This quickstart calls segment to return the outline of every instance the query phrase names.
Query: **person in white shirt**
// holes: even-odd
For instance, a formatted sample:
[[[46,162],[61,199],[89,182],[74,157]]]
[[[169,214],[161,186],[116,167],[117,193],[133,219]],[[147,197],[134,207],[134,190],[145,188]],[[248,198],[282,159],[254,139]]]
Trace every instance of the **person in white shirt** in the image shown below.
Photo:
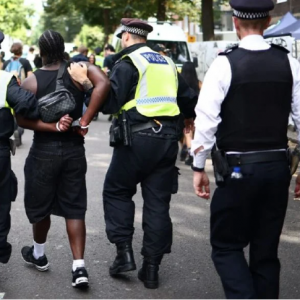
[[[35,51],[34,47],[30,47],[29,50],[28,54],[27,55],[27,60],[29,61],[32,68],[33,69],[35,69],[35,65],[34,62],[35,56],[34,51]]]
[[[208,176],[205,172],[205,161],[211,149],[216,146],[212,154],[217,185],[211,206],[211,234],[212,258],[223,285],[227,298],[279,298],[279,288],[280,264],[278,257],[278,246],[287,207],[291,175],[287,152],[287,129],[290,110],[296,125],[300,129],[300,66],[298,61],[290,56],[285,49],[274,45],[270,46],[263,40],[263,32],[269,25],[271,19],[269,13],[274,7],[273,0],[230,0],[233,11],[233,18],[237,33],[241,40],[240,45],[229,49],[215,60],[206,75],[196,109],[195,136],[191,146],[194,157],[194,191],[200,198],[210,199],[210,188]],[[243,250],[250,244],[250,259],[248,265]],[[295,195],[300,197],[300,177],[298,176]]]

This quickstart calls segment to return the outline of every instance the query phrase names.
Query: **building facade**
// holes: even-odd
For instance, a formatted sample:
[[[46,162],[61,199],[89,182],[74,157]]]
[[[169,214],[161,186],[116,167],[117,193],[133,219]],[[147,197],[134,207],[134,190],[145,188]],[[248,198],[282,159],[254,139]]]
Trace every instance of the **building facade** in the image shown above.
[[[272,11],[273,23],[278,21],[283,16],[288,12],[291,12],[296,18],[300,18],[300,0],[273,0],[275,4],[275,8],[273,12]]]

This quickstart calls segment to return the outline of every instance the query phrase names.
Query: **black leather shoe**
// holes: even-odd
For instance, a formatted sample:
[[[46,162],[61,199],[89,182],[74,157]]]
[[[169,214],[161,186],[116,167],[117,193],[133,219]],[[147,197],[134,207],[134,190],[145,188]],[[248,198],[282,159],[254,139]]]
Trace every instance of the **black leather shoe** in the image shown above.
[[[151,260],[149,263],[145,258],[141,269],[139,270],[138,275],[139,280],[141,280],[144,284],[145,287],[149,289],[157,289],[159,286],[159,277],[158,273],[159,269],[159,265],[157,264],[151,264]]]
[[[136,266],[135,262],[131,243],[124,243],[120,244],[117,244],[117,255],[114,262],[113,263],[109,270],[109,272],[111,276],[116,275],[120,273],[136,270]]]

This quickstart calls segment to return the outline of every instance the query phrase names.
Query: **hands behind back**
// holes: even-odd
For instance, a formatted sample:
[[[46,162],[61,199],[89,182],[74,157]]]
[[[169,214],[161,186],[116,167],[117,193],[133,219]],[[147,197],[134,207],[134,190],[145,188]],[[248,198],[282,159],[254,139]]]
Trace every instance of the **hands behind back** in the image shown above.
[[[72,125],[73,119],[68,115],[63,116],[61,119],[60,119],[58,123],[58,127],[61,132],[65,132],[69,130]]]
[[[83,129],[77,126],[73,128],[73,131],[78,134],[84,137],[88,132],[88,128]]]

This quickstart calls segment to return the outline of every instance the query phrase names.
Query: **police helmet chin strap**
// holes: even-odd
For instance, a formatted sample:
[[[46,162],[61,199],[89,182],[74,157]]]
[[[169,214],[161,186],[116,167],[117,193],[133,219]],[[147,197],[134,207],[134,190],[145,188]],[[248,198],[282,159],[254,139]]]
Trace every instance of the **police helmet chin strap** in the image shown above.
[[[153,132],[157,134],[158,133],[160,133],[163,127],[163,123],[162,125],[158,120],[153,119],[153,120],[156,124],[160,126],[158,130],[156,130],[153,126],[152,128]]]

